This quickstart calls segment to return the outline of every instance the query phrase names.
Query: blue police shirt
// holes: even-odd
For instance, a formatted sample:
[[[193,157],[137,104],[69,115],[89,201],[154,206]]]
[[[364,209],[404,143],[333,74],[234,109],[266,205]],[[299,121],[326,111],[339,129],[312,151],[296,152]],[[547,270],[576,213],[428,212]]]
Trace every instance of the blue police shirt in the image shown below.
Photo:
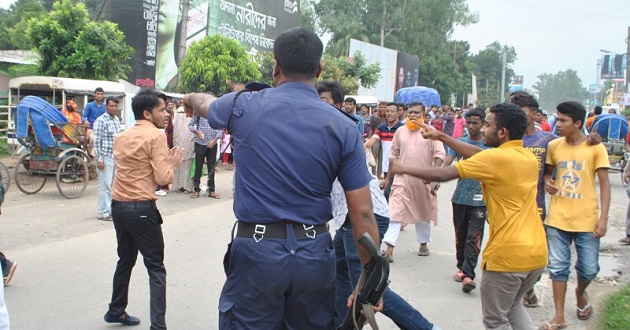
[[[482,198],[482,194],[481,183],[474,179],[459,179],[454,193],[451,200],[455,204],[471,206],[485,206],[485,203]],[[467,137],[463,137],[456,140],[477,146],[483,149],[488,149],[488,147],[484,145],[482,141],[472,141]],[[454,157],[461,156],[451,148],[447,148],[447,155]]]
[[[236,165],[234,211],[237,219],[250,223],[272,223],[285,220],[314,225],[323,224],[332,219],[331,191],[334,180],[338,178],[344,190],[354,190],[367,186],[371,179],[366,163],[363,144],[355,123],[337,109],[322,101],[314,87],[303,83],[287,82],[275,88],[270,88],[257,92],[243,92],[234,103],[235,92],[225,95],[214,101],[209,108],[208,121],[213,128],[226,128],[231,113],[230,129],[235,143],[234,161]]]

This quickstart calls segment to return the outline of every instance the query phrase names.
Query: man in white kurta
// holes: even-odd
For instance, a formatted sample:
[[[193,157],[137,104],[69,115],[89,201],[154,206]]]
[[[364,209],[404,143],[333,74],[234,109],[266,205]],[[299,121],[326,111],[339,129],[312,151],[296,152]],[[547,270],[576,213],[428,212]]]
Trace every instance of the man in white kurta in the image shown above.
[[[418,255],[423,256],[429,256],[427,244],[430,240],[431,228],[431,222],[437,223],[437,200],[436,196],[438,184],[425,181],[421,179],[404,174],[395,176],[393,183],[389,201],[389,205],[391,217],[389,227],[383,239],[387,246],[386,252],[390,258],[390,262],[393,261],[393,251],[398,239],[401,224],[415,224],[417,238],[420,245]],[[424,139],[421,134],[418,125],[412,121],[421,121],[424,116],[424,108],[422,104],[412,103],[409,107],[407,125],[398,129],[394,137],[390,159],[398,159],[404,164],[412,164],[417,167],[441,166],[445,157],[445,150],[442,142]]]

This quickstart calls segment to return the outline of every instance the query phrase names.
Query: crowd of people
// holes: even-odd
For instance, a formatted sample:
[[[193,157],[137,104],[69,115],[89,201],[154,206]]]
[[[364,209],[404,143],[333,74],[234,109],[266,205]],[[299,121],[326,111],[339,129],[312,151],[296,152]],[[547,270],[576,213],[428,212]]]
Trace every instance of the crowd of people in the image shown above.
[[[393,262],[400,231],[413,223],[418,243],[417,256],[430,257],[431,227],[438,224],[437,199],[441,182],[459,180],[451,201],[455,240],[454,279],[466,294],[478,288],[476,268],[482,254],[479,287],[485,329],[535,329],[526,308],[539,305],[534,286],[547,267],[553,285],[554,316],[540,327],[551,330],[566,328],[565,298],[572,257],[570,245],[575,245],[577,318],[584,321],[594,314],[585,289],[598,273],[599,239],[606,234],[610,196],[607,153],[599,136],[582,134],[587,110],[578,102],[559,103],[552,128],[534,97],[522,91],[511,94],[509,102],[483,108],[455,109],[448,105],[380,103],[376,109],[347,97],[338,81],[320,80],[323,45],[317,34],[304,28],[294,28],[279,35],[274,44],[273,88],[241,89],[217,98],[205,93],[187,94],[180,104],[151,89],[141,91],[131,102],[136,124],[122,132],[116,114],[118,102],[114,97],[105,100],[98,89],[84,121],[93,131],[98,174],[98,219],[114,221],[119,259],[114,272],[112,298],[104,321],[136,326],[141,320],[127,313],[129,279],[139,251],[149,274],[151,329],[166,329],[166,276],[161,216],[155,201],[170,189],[199,198],[204,163],[208,174],[205,196],[218,199],[214,173],[216,159],[236,164],[234,211],[237,220],[225,258],[226,279],[219,301],[219,329],[335,329],[355,302],[361,267],[370,261],[369,253],[356,240],[365,233],[382,246],[389,262]],[[402,329],[440,329],[395,292],[388,288],[377,308]],[[482,241],[486,224],[489,237],[482,253]],[[333,238],[327,225],[331,218],[336,232]],[[367,153],[372,153],[376,163],[370,168]],[[545,193],[551,195],[550,206],[545,205]]]

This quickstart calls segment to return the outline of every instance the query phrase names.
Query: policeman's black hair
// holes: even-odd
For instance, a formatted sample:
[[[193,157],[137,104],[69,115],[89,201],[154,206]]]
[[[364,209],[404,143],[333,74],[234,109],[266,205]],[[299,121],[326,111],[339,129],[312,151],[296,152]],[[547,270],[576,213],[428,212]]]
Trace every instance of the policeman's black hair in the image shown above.
[[[146,88],[148,89],[143,89],[133,97],[132,102],[132,108],[135,120],[143,120],[144,118],[143,114],[145,110],[151,111],[154,108],[159,105],[159,99],[163,99],[166,104],[167,99],[166,95],[151,88]]]
[[[302,27],[295,27],[282,33],[276,38],[273,51],[275,59],[283,74],[289,78],[308,79],[315,78],[317,73],[323,51],[323,45],[320,39],[314,32]]]
[[[325,80],[316,82],[315,87],[319,95],[323,92],[330,92],[334,103],[337,105],[343,103],[344,99],[345,92],[343,88],[339,82],[332,80]]]
[[[566,101],[568,102],[563,102],[559,104],[556,108],[557,112],[568,116],[572,119],[574,123],[580,122],[579,128],[583,128],[582,127],[584,123],[584,119],[586,116],[586,111],[585,107],[581,104],[577,102],[573,101]]]
[[[495,120],[497,129],[506,128],[509,133],[509,140],[521,140],[525,132],[527,125],[527,118],[524,111],[517,105],[509,103],[500,103],[490,108],[491,113],[495,114]]]

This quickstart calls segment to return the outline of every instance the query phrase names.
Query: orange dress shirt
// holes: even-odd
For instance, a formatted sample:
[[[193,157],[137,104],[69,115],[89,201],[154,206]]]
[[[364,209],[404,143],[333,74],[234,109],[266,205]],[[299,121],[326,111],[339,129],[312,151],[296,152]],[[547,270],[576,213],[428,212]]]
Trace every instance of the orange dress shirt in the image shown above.
[[[172,183],[174,178],[169,152],[163,131],[157,128],[150,122],[146,120],[137,120],[135,125],[119,134],[114,141],[113,154],[116,168],[112,191],[112,199],[118,201],[148,201],[157,199],[155,192],[157,186]]]

